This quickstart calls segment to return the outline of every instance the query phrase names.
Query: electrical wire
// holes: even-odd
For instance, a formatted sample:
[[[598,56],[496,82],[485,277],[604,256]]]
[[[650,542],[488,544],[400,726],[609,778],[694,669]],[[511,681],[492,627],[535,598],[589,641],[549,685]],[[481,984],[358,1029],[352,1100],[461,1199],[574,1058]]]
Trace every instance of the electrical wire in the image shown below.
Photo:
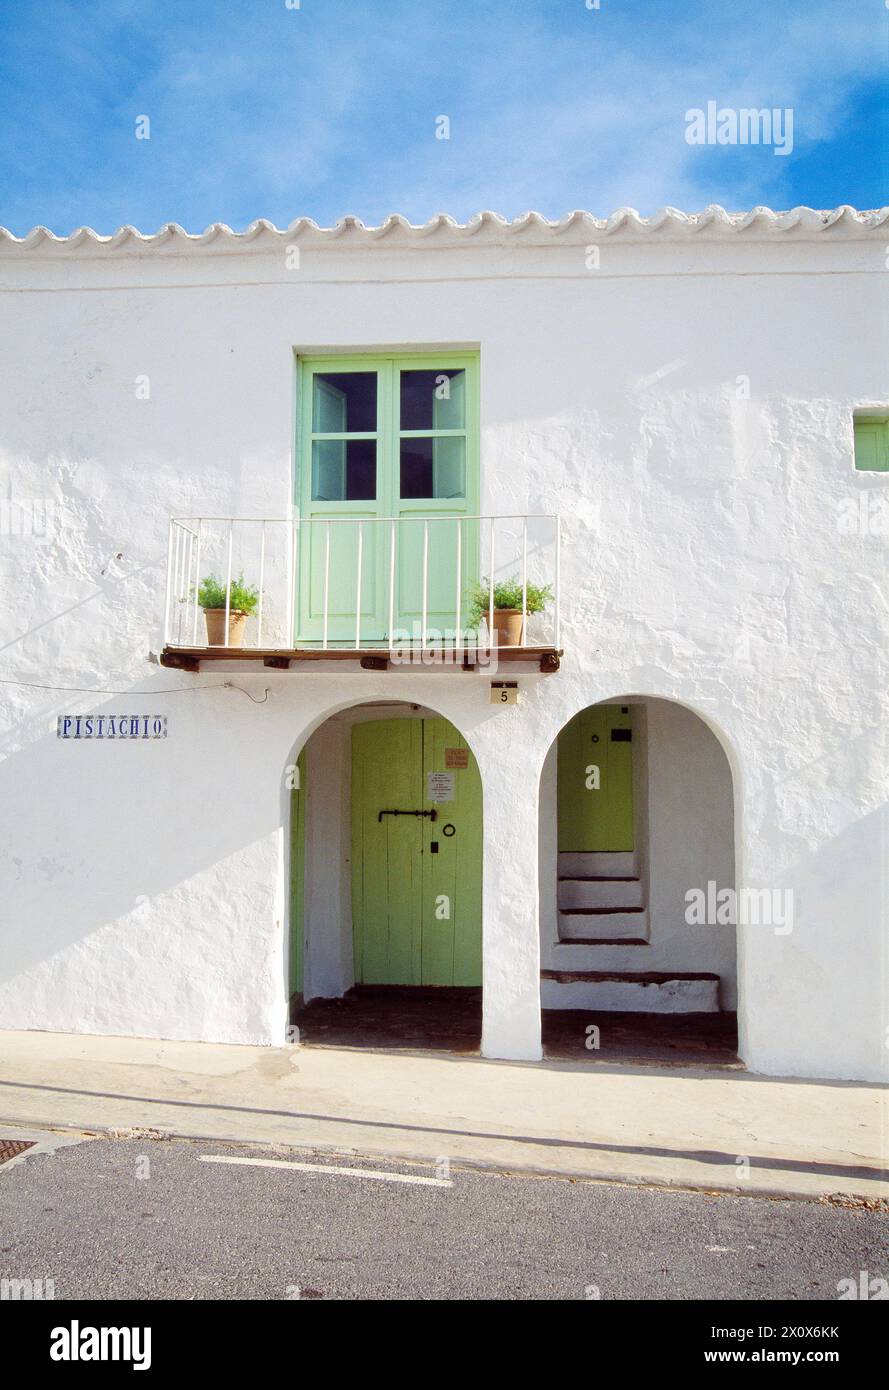
[[[0,678],[0,684],[13,685],[24,688],[44,690],[59,693],[79,693],[99,695],[130,696],[145,696],[190,693],[203,690],[230,689],[244,694],[255,704],[265,703],[270,692],[269,688],[265,688],[262,699],[257,699],[248,691],[229,682],[218,684],[205,684],[146,691],[132,690],[115,690],[60,686]]]

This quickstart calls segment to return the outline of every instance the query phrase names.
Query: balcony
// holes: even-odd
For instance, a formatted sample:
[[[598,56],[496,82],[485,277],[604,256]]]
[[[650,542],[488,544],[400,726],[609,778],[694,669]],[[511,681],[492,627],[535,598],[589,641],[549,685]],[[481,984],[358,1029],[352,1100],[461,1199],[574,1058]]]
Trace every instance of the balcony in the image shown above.
[[[560,655],[560,544],[558,515],[458,516],[441,513],[385,518],[354,516],[319,518],[172,518],[169,528],[162,665],[196,672],[202,662],[260,663],[278,669],[325,669],[308,663],[349,663],[366,670],[426,667],[467,671],[492,668],[503,662],[528,663],[545,674],[558,670]],[[513,610],[511,631],[505,631],[504,598]]]

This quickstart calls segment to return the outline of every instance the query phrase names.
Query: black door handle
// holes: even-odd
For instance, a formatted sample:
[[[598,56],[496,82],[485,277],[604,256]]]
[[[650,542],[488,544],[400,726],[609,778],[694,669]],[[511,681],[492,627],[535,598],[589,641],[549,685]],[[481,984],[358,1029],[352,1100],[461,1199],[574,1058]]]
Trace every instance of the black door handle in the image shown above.
[[[412,816],[420,818],[428,818],[434,822],[437,818],[437,811],[433,809],[431,810],[380,810],[378,816],[378,822],[382,822],[383,816],[392,816],[396,817],[405,816]]]

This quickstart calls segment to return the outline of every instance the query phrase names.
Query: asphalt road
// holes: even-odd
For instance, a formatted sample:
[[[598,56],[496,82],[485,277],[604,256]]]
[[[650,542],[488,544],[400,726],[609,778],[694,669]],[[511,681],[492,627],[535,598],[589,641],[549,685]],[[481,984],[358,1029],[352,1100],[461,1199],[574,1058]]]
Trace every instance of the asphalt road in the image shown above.
[[[333,1171],[344,1166],[435,1180],[435,1170],[350,1157],[334,1161],[320,1155],[177,1141],[93,1140],[0,1169],[0,1279],[53,1279],[55,1299],[559,1299],[654,1299],[837,1300],[837,1281],[868,1272],[889,1277],[889,1214],[810,1203],[683,1193],[451,1170],[450,1185],[380,1180]],[[206,1156],[252,1160],[249,1164],[206,1162]],[[286,1168],[253,1166],[260,1157],[289,1164]],[[318,1163],[325,1171],[300,1171],[292,1162]]]

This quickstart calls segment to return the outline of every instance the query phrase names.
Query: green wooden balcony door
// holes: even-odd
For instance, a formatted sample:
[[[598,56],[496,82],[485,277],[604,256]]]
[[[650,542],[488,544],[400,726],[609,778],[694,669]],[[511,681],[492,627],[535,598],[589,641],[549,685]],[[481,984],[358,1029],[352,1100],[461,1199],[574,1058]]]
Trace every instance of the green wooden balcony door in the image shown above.
[[[426,627],[445,632],[465,620],[465,590],[478,573],[478,523],[459,519],[478,514],[478,361],[472,354],[438,354],[403,357],[301,358],[298,421],[297,507],[300,518],[297,605],[297,641],[316,644],[326,636],[332,645],[353,644],[358,631],[363,645],[388,641],[391,629],[421,635],[425,566]],[[395,581],[390,615],[390,577],[394,561]],[[359,571],[361,622],[356,623]]]

